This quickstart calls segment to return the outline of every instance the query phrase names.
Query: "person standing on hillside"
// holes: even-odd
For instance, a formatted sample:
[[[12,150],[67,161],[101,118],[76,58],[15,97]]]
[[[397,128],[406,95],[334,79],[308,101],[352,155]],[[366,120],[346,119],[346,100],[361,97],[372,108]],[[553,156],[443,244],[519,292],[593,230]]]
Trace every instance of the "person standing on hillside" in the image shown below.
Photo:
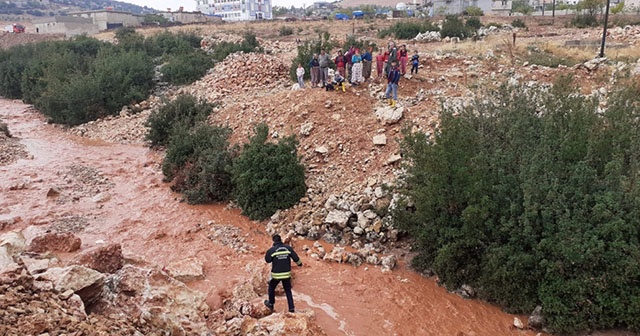
[[[362,55],[363,67],[363,76],[365,81],[368,81],[371,76],[372,66],[372,59],[373,47],[369,46],[366,52]]]
[[[296,74],[297,76],[298,82],[300,89],[304,89],[305,88],[304,83],[304,78],[305,70],[301,63],[299,64],[296,70]]]
[[[344,76],[347,80],[347,81],[351,82],[352,80],[352,56],[354,55],[355,51],[355,50],[354,46],[351,46],[344,56],[345,56],[346,71]]]
[[[320,74],[320,68],[317,54],[314,54],[309,64],[311,80],[311,87],[314,88],[318,86]]]
[[[415,74],[418,74],[419,61],[419,57],[418,52],[419,51],[415,50],[414,54],[411,59],[412,66],[411,70],[411,74],[413,75],[415,70]]]
[[[396,47],[395,46],[395,42],[391,41],[390,40],[388,47],[388,52],[387,63],[385,67],[385,73],[387,77],[390,72],[391,68],[391,64],[395,61],[397,66],[398,56],[398,52]]]
[[[377,79],[379,80],[382,75],[384,66],[385,59],[385,55],[383,52],[382,47],[379,51],[377,56],[376,57],[376,61]]]
[[[397,97],[398,84],[401,76],[398,67],[397,61],[392,61],[390,67],[387,77],[388,85],[385,94],[385,98],[389,99],[389,103],[394,109],[396,105]],[[390,94],[393,94],[393,98],[390,97]]]
[[[401,75],[405,75],[406,73],[406,68],[408,61],[408,52],[406,48],[406,45],[402,45],[399,50],[398,53],[400,64]]]
[[[287,298],[288,308],[289,312],[294,313],[295,311],[294,303],[291,288],[291,265],[290,261],[293,260],[298,266],[302,266],[301,260],[292,247],[283,243],[280,235],[277,234],[272,237],[273,245],[265,254],[265,261],[272,264],[271,278],[270,278],[268,290],[268,299],[263,302],[269,309],[273,311],[275,303],[275,289],[279,282],[281,281]]]
[[[336,71],[342,75],[344,77],[346,77],[346,73],[345,69],[346,63],[346,59],[344,55],[343,54],[342,50],[338,50],[338,54],[334,60],[334,62],[336,66]]]
[[[325,86],[328,80],[328,70],[330,63],[330,56],[327,54],[325,49],[322,49],[318,59],[320,70],[320,78],[322,82],[322,87],[326,87]]]
[[[356,85],[364,82],[363,74],[363,70],[362,57],[361,57],[358,49],[355,49],[354,53],[352,57],[352,73],[351,84]]]

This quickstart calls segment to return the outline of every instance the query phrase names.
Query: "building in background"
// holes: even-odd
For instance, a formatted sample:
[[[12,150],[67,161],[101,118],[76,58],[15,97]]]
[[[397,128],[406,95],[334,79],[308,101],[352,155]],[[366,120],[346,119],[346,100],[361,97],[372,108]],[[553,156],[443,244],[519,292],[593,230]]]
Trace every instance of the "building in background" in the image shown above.
[[[144,21],[144,16],[127,12],[104,9],[106,10],[87,11],[71,13],[69,15],[71,16],[91,19],[93,23],[97,25],[99,30],[115,29],[123,27],[136,27],[141,26]]]
[[[188,24],[195,23],[204,23],[208,22],[215,21],[216,17],[208,16],[201,12],[186,12],[179,10],[180,11],[169,12],[171,11],[161,12],[156,13],[171,22],[174,23]]]
[[[33,20],[34,29],[37,34],[64,34],[66,37],[70,37],[83,34],[93,35],[99,32],[98,26],[89,18],[85,18],[70,16],[55,16],[51,17],[47,17]]]
[[[215,15],[220,17],[225,21],[242,21],[272,19],[272,0],[196,0],[197,6],[197,10],[208,15]]]

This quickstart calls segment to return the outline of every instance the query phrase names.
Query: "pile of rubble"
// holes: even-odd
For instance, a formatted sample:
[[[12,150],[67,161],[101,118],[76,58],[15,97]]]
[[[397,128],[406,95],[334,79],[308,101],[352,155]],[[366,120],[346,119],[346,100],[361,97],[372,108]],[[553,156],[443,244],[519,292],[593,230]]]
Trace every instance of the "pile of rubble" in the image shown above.
[[[327,335],[316,325],[313,311],[302,311],[295,314],[274,314],[262,303],[269,274],[268,264],[260,263],[247,268],[250,273],[248,279],[233,288],[232,294],[224,300],[223,307],[213,312],[205,301],[205,294],[191,289],[182,282],[195,279],[178,280],[169,273],[149,265],[136,265],[126,264],[119,244],[103,244],[78,252],[82,244],[79,238],[71,234],[45,233],[35,237],[28,243],[21,232],[9,232],[0,236],[0,323],[10,335],[40,335],[47,332],[78,334],[140,335],[248,335],[295,335],[318,336]],[[78,253],[66,264],[51,253],[55,252]]]
[[[631,26],[632,25],[628,25],[624,27],[616,27],[612,28],[608,31],[610,35],[611,39],[617,42],[628,42],[632,45],[636,45],[640,39],[640,26],[635,25]]]
[[[333,246],[330,252],[327,252],[322,244],[316,241],[312,246],[304,245],[302,249],[308,256],[317,260],[323,260],[328,262],[343,263],[347,263],[359,268],[364,263],[375,266],[381,265],[381,272],[388,272],[394,269],[397,264],[397,257],[394,255],[383,256],[382,253],[384,249],[381,244],[377,243],[376,244],[370,243],[361,248],[357,249],[355,252],[351,252],[340,246]],[[351,247],[357,247],[361,244],[355,244]]]
[[[23,145],[19,141],[19,140],[11,136],[11,135],[6,124],[0,122],[0,166],[5,165],[12,163],[21,158],[28,158],[28,154]]]
[[[424,33],[418,33],[413,39],[414,41],[427,42],[437,42],[441,41],[450,42],[459,42],[460,39],[442,38],[439,31],[428,31]],[[489,35],[494,34],[505,32],[509,32],[515,29],[512,26],[507,24],[500,27],[492,26],[484,27],[480,27],[476,32],[476,37],[485,37]]]
[[[207,237],[211,240],[220,244],[231,248],[240,253],[249,253],[253,247],[253,246],[245,241],[248,234],[243,234],[241,229],[231,225],[221,225],[215,224],[212,220],[207,223],[210,227]]]
[[[233,34],[221,33],[217,33],[214,35],[204,36],[201,42],[201,49],[209,53],[212,53],[217,44],[225,42],[230,43],[239,44],[243,42],[244,36]],[[257,41],[266,54],[277,54],[282,52],[293,51],[297,50],[295,44],[283,42],[276,40],[274,41],[258,38]]]
[[[51,199],[55,200],[57,204],[63,204],[69,202],[77,201],[85,197],[90,197],[94,203],[101,203],[106,201],[111,198],[108,192],[115,185],[101,172],[95,168],[78,164],[72,164],[63,171],[58,172],[57,175],[60,176],[61,183],[59,183],[49,189],[46,196]]]
[[[230,95],[245,91],[247,89],[252,89],[259,88],[262,93],[277,88],[288,87],[290,82],[289,73],[290,67],[290,63],[286,62],[280,57],[259,53],[244,53],[240,52],[227,56],[223,62],[219,63],[204,77],[190,86],[181,89],[181,93],[187,93],[211,102],[217,102]]]
[[[151,113],[161,105],[161,99],[156,96],[151,96],[150,98],[140,103],[130,106],[125,106],[117,116],[110,116],[73,127],[69,129],[69,133],[79,136],[94,139],[99,139],[110,142],[119,143],[144,143],[148,130],[145,124]]]

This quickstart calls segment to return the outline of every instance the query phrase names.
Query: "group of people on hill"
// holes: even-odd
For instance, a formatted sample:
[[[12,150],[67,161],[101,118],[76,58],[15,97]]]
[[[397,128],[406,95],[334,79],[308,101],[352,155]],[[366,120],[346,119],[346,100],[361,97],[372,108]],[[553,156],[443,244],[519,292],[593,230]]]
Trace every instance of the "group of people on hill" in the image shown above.
[[[314,54],[309,63],[311,82],[311,88],[340,89],[345,92],[345,83],[347,82],[354,86],[371,80],[373,59],[373,46],[368,46],[364,52],[354,46],[350,46],[345,53],[339,49],[334,59],[323,48],[319,54]],[[389,104],[394,106],[397,99],[397,91],[400,78],[406,74],[407,65],[411,62],[411,74],[418,74],[419,58],[417,49],[410,58],[405,44],[397,48],[394,42],[390,41],[386,48],[381,48],[375,58],[377,79],[381,79],[384,75],[387,80],[387,89],[384,97],[389,100]],[[304,88],[304,82],[305,68],[299,63],[296,74],[298,78],[299,87]],[[337,67],[332,79],[329,75],[329,69],[332,61]]]

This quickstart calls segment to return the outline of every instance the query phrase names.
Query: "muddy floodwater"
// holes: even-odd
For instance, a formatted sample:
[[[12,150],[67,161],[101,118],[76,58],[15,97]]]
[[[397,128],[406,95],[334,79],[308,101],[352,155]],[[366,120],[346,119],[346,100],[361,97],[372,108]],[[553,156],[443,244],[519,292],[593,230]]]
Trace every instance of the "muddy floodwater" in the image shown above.
[[[31,157],[0,167],[0,219],[16,219],[10,230],[24,230],[27,238],[46,230],[68,231],[77,234],[83,241],[83,249],[104,242],[120,243],[128,262],[142,260],[162,266],[181,259],[196,258],[204,264],[205,279],[188,283],[193,288],[207,293],[207,302],[214,310],[221,305],[222,299],[235,284],[247,277],[247,267],[263,262],[263,254],[270,244],[270,239],[260,223],[250,221],[237,210],[221,205],[191,206],[186,204],[163,183],[160,169],[161,155],[141,145],[121,145],[73,137],[60,128],[47,124],[41,116],[20,102],[0,99],[0,118],[21,141]],[[305,264],[302,268],[294,268],[294,294],[297,310],[315,310],[318,322],[328,335],[488,335],[537,335],[532,331],[512,330],[514,316],[502,312],[499,308],[477,300],[465,300],[439,287],[433,279],[423,277],[409,270],[404,261],[393,272],[383,273],[378,267],[354,266],[311,260],[302,250],[302,246],[313,242],[301,240],[294,243]],[[278,296],[275,310],[286,310],[286,300]]]

